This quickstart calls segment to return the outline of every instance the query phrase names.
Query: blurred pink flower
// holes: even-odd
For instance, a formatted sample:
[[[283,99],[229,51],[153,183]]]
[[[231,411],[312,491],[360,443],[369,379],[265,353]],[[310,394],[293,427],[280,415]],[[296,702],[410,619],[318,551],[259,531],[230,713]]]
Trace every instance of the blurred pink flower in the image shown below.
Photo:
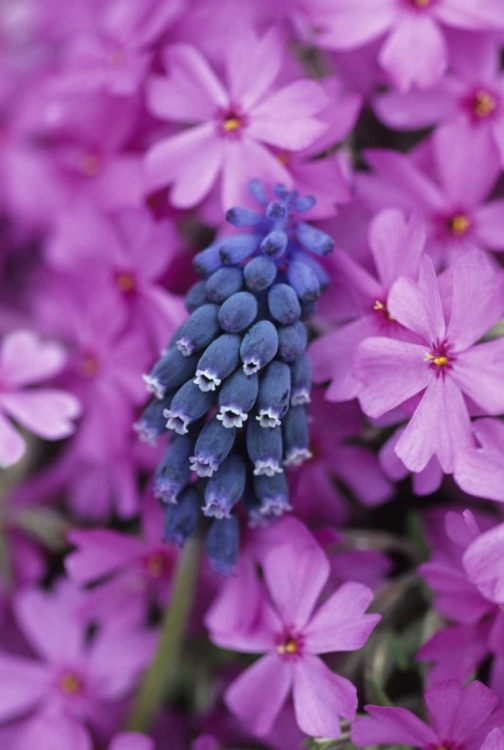
[[[226,84],[225,86],[198,50],[187,44],[177,44],[166,48],[163,59],[168,75],[152,77],[148,86],[148,105],[153,114],[165,121],[197,124],[174,135],[161,139],[151,147],[146,156],[147,181],[152,189],[172,184],[170,199],[174,206],[186,208],[196,205],[207,196],[219,177],[221,181],[221,203],[224,210],[247,199],[246,185],[252,177],[262,179],[269,183],[281,182],[289,189],[293,184],[292,177],[275,154],[275,150],[297,151],[309,147],[327,128],[327,124],[317,117],[328,102],[322,87],[313,81],[297,80],[280,88],[274,85],[282,66],[283,46],[277,32],[273,29],[259,39],[250,30],[228,39],[225,52]],[[288,126],[294,117],[297,123],[295,129]]]
[[[80,404],[76,397],[62,390],[50,388],[34,389],[28,388],[56,375],[65,366],[66,356],[64,349],[56,343],[43,342],[36,334],[30,331],[16,331],[7,335],[2,342],[0,352],[0,466],[5,468],[19,461],[26,449],[26,444],[24,439],[7,418],[11,417],[38,436],[48,440],[59,440],[73,433],[75,428],[73,421],[80,415]]]

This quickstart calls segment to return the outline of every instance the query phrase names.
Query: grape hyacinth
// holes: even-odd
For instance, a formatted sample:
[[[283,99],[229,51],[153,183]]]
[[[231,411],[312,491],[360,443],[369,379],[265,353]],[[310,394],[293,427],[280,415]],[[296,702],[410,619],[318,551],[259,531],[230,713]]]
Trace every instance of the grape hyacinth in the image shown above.
[[[310,457],[307,406],[310,400],[310,365],[306,352],[308,333],[305,321],[313,311],[313,304],[329,281],[318,259],[333,251],[334,244],[329,235],[299,218],[316,204],[313,196],[302,197],[278,184],[274,189],[274,199],[269,202],[263,184],[255,179],[248,187],[263,212],[244,207],[232,207],[226,214],[227,222],[246,231],[218,240],[196,255],[193,267],[206,278],[190,288],[185,302],[190,314],[173,336],[167,350],[144,379],[154,397],[137,424],[138,432],[151,443],[166,429],[171,437],[155,476],[154,493],[166,506],[165,538],[181,544],[197,526],[191,511],[192,523],[179,522],[187,516],[188,487],[192,487],[190,507],[197,491],[203,515],[212,519],[206,546],[213,568],[226,574],[234,567],[239,547],[239,529],[234,512],[242,499],[250,525],[260,525],[291,509],[285,470],[290,466],[297,466]]]

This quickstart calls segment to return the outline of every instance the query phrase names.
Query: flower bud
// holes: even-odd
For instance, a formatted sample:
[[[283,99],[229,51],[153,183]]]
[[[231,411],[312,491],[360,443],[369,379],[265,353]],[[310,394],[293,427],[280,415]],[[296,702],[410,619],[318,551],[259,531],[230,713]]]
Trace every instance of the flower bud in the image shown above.
[[[168,445],[161,461],[156,470],[154,478],[154,495],[166,503],[173,503],[177,502],[177,496],[188,483],[190,478],[191,472],[189,464],[189,458],[194,448],[194,442],[193,438],[187,435],[181,435],[175,437]]]
[[[189,356],[195,352],[207,346],[220,332],[220,327],[218,319],[218,307],[213,304],[205,304],[194,311],[189,319],[182,325],[176,345],[179,350],[185,356]]]
[[[254,295],[249,292],[238,292],[230,297],[222,303],[219,312],[219,321],[222,328],[228,333],[238,333],[250,327],[257,316],[258,308],[258,304]]]
[[[214,571],[222,575],[229,575],[235,567],[238,558],[239,548],[239,526],[237,518],[233,516],[228,518],[214,519],[205,539],[205,548],[211,566]]]
[[[249,261],[245,267],[243,272],[246,285],[251,292],[258,293],[268,288],[273,282],[277,274],[277,266],[273,261],[263,256],[259,256]]]
[[[278,361],[274,361],[269,364],[260,382],[256,408],[258,415],[256,418],[262,428],[271,428],[280,425],[282,419],[289,408],[290,388],[291,377],[288,365]]]
[[[290,363],[294,361],[304,353],[307,345],[307,331],[306,327],[300,320],[292,325],[282,326],[278,329],[278,356],[285,362]]]
[[[253,374],[265,366],[275,357],[278,347],[278,335],[275,326],[269,321],[263,320],[258,322],[245,334],[240,347],[240,356],[243,363],[243,369],[246,375]]]
[[[210,301],[219,304],[237,292],[240,291],[243,285],[243,274],[241,269],[232,267],[220,268],[212,274],[205,284],[206,295]]]
[[[197,439],[193,455],[189,458],[191,470],[196,472],[201,477],[211,477],[218,469],[221,464],[226,458],[232,449],[236,435],[236,428],[226,429],[217,418],[214,418],[203,427]]]
[[[228,334],[223,334],[212,342],[198,361],[195,377],[193,381],[203,392],[214,391],[221,384],[222,380],[232,373],[238,366],[241,341],[239,336]]]
[[[269,291],[268,296],[268,306],[270,314],[275,320],[284,325],[288,325],[294,323],[300,318],[301,310],[299,300],[293,288],[285,283],[279,283],[272,286]]]
[[[247,427],[246,442],[248,454],[250,459],[254,465],[254,475],[257,476],[261,475],[272,476],[276,473],[282,473],[281,463],[283,450],[281,427],[264,428],[260,426],[256,420],[249,420]]]
[[[231,454],[223,463],[219,469],[209,480],[205,490],[205,504],[203,508],[203,513],[208,516],[218,518],[226,518],[230,516],[230,512],[233,507],[240,499],[243,494],[245,486],[246,472],[245,464],[243,460],[240,456]]]
[[[229,428],[234,427],[241,428],[248,417],[248,414],[256,402],[258,392],[259,382],[257,374],[247,375],[240,369],[234,372],[223,384],[219,394],[219,413],[216,418],[220,420],[225,428]]]
[[[169,505],[165,510],[164,525],[164,539],[169,542],[181,548],[190,536],[195,532],[199,517],[201,500],[199,492],[193,487],[187,487],[180,496],[177,503]]]

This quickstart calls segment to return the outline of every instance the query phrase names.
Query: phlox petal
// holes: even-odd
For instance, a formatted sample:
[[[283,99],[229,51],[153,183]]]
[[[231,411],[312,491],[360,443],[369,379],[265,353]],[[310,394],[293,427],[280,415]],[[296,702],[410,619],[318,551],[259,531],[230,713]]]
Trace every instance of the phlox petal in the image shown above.
[[[35,434],[49,440],[59,440],[73,433],[75,428],[73,421],[80,415],[80,405],[77,399],[72,395],[62,391],[50,389],[46,389],[39,391],[27,391],[14,394],[6,394],[1,397],[1,402],[5,410],[14,418]]]
[[[348,680],[332,672],[319,657],[307,654],[295,664],[294,671],[293,697],[297,723],[306,734],[312,736],[338,738],[341,734],[340,723],[341,717],[350,721],[355,717],[357,706],[357,692],[355,686]]]
[[[41,341],[37,335],[30,331],[19,330],[8,334],[4,339],[0,353],[0,380],[4,385],[20,387],[33,384],[48,379],[56,374],[63,368],[66,358],[65,350],[57,343]]]
[[[393,708],[369,705],[365,707],[370,717],[358,718],[353,724],[351,737],[353,743],[360,747],[364,747],[373,744],[393,745],[398,743],[414,747],[436,746],[437,738],[432,729],[411,712],[402,708]]]
[[[277,654],[270,654],[261,658],[234,681],[226,691],[224,699],[229,709],[247,724],[253,732],[260,736],[268,734],[275,722],[286,700],[292,686],[292,664],[281,659]]]
[[[25,440],[5,416],[0,412],[0,468],[6,468],[13,465],[19,461],[24,454],[26,447]]]

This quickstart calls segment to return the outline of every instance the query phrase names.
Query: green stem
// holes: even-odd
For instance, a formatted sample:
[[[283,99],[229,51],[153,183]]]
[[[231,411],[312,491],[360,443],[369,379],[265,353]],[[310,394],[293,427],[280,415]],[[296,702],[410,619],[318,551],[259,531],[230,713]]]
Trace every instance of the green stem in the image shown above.
[[[139,687],[128,722],[129,731],[145,732],[149,730],[163,701],[172,688],[180,660],[187,623],[191,612],[199,564],[199,541],[194,537],[187,542],[179,559],[174,578],[170,600],[163,617],[159,642],[155,656]]]

